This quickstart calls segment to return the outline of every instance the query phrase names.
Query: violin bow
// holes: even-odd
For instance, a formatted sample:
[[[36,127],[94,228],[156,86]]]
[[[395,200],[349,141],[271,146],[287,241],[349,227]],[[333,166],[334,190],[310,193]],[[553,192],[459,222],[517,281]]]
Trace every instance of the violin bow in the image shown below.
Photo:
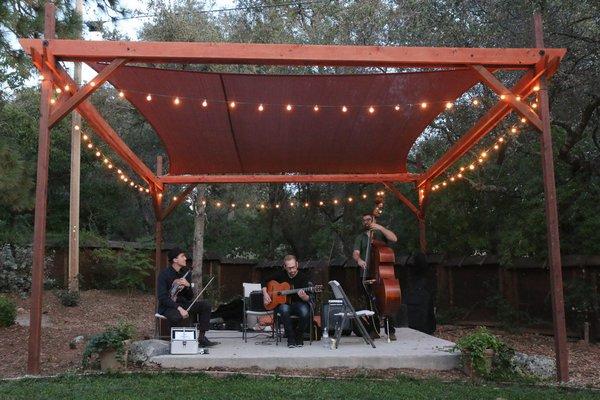
[[[198,294],[191,304],[190,304],[186,310],[188,313],[191,308],[204,292],[212,282],[214,280],[214,276],[212,276],[210,280]]]

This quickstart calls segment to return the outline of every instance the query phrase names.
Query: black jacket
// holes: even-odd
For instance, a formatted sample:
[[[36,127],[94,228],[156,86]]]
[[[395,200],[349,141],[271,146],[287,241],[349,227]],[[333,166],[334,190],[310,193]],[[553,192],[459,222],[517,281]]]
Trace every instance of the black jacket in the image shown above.
[[[178,273],[171,265],[163,270],[159,275],[157,284],[158,286],[158,313],[162,314],[165,311],[170,308],[177,309],[178,305],[187,308],[193,299],[193,291],[191,287],[186,287],[180,291],[175,302],[170,298],[170,292],[174,279],[182,278],[189,269],[187,268],[182,268]],[[189,282],[191,282],[191,273],[184,278]]]

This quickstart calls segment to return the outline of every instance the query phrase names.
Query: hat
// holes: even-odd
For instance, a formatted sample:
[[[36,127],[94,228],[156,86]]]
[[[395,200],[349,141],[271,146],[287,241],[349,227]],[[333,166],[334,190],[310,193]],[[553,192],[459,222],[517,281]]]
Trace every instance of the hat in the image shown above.
[[[181,254],[186,252],[184,250],[178,247],[174,247],[168,251],[168,261],[171,262]]]

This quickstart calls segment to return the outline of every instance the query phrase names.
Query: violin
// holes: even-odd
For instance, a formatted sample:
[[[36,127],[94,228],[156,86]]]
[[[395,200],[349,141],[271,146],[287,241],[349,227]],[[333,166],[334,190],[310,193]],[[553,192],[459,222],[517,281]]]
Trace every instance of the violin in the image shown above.
[[[171,299],[175,302],[176,302],[178,294],[185,288],[185,285],[182,285],[178,284],[174,281],[171,286],[169,294]],[[190,267],[181,279],[186,279],[188,275],[192,269]]]

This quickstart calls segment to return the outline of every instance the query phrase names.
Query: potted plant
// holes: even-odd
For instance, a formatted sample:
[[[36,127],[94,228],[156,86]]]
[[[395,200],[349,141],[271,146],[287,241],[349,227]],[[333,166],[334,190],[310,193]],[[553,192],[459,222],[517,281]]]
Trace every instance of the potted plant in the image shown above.
[[[471,377],[478,376],[484,377],[490,375],[492,368],[492,364],[495,354],[501,351],[505,346],[503,342],[491,333],[484,327],[479,327],[475,332],[458,340],[453,350],[459,350],[461,353],[461,363],[466,374]]]
[[[84,368],[89,366],[92,356],[97,355],[102,370],[120,370],[124,368],[126,361],[126,352],[129,340],[134,336],[134,329],[132,325],[123,323],[119,323],[118,325],[109,327],[103,332],[92,336],[87,344],[83,354],[83,364]]]

